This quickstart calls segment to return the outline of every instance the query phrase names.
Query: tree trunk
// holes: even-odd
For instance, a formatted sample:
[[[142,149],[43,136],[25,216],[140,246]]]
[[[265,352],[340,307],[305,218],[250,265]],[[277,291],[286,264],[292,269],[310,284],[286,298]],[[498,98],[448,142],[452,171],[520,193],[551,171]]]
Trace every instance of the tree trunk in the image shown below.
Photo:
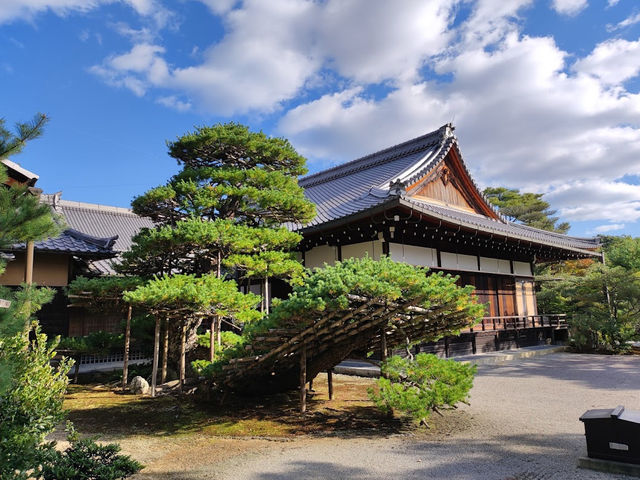
[[[303,345],[300,354],[300,393],[299,391],[300,399],[300,412],[305,414],[306,410],[306,345]]]
[[[132,312],[132,307],[133,306],[129,305],[127,314],[125,336],[124,354],[123,365],[123,371],[122,386],[123,392],[126,388],[128,383],[128,367],[129,361],[130,339],[131,322]]]
[[[216,317],[212,315],[211,319],[210,328],[210,344],[209,353],[210,361],[213,362],[215,358],[215,337]]]
[[[185,381],[186,369],[186,333],[187,327],[183,324],[181,332],[181,338],[180,361],[180,391],[182,391],[184,386]]]
[[[264,296],[265,312],[268,316],[269,312],[269,282],[268,277],[264,277]]]
[[[169,318],[165,318],[165,323],[163,343],[163,357],[161,377],[161,382],[163,385],[166,381],[167,375],[167,370],[169,350]]]
[[[152,375],[151,396],[155,398],[157,378],[158,366],[159,349],[160,337],[160,318],[156,317],[155,327],[154,342],[154,350],[152,370]]]

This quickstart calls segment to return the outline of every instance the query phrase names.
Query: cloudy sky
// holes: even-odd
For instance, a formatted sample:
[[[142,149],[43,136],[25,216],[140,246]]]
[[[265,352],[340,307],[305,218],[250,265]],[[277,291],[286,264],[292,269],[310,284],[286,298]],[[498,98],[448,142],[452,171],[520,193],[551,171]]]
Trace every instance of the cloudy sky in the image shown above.
[[[312,172],[434,130],[446,122],[453,122],[467,163],[481,186],[505,186],[543,193],[576,235],[603,233],[640,235],[640,4],[635,0],[328,0],[320,1],[284,0],[1,0],[0,5],[0,57],[1,115],[11,124],[41,110],[52,117],[45,136],[13,159],[42,176],[39,185],[48,192],[62,190],[66,199],[127,206],[133,196],[166,180],[178,167],[166,154],[165,143],[199,125],[235,120],[277,136],[286,136],[308,160]]]

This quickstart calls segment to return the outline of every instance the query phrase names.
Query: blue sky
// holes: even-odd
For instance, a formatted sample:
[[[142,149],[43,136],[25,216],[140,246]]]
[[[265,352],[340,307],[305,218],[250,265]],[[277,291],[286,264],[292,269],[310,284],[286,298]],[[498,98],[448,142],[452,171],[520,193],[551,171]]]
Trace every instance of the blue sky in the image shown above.
[[[6,0],[0,3],[0,78],[2,89],[2,116],[10,123],[27,119],[40,110],[52,117],[45,135],[13,159],[41,176],[39,184],[48,194],[62,189],[65,199],[124,206],[144,190],[163,183],[178,167],[166,154],[165,143],[199,125],[235,120],[289,140],[308,158],[311,172],[414,137],[453,120],[466,162],[481,185],[501,185],[542,193],[577,235],[604,233],[640,235],[640,4],[635,0],[410,0],[403,1],[195,0]]]

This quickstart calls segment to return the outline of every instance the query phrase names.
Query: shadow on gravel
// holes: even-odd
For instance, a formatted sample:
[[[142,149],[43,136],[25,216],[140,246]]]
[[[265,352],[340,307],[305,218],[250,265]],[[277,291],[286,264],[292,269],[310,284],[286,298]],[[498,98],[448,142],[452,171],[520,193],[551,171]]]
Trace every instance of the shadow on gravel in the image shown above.
[[[612,479],[604,474],[581,470],[576,467],[577,457],[585,453],[577,446],[583,440],[580,435],[552,436],[515,435],[503,438],[500,442],[476,440],[452,439],[445,442],[430,442],[408,441],[401,443],[350,446],[345,443],[335,446],[339,449],[353,449],[352,456],[339,451],[335,462],[297,459],[271,467],[272,472],[260,472],[260,463],[256,463],[255,472],[241,478],[265,480],[329,479],[334,480],[342,479],[359,480],[378,478],[388,478],[410,480],[558,480],[580,479],[589,480]],[[376,465],[361,466],[368,460]],[[367,452],[358,451],[359,448],[368,448]],[[306,452],[312,457],[316,454],[312,451]],[[264,463],[268,464],[269,460],[265,458]]]
[[[578,383],[592,389],[614,390],[619,389],[628,389],[640,383],[640,356],[622,356],[562,353],[549,355],[535,359],[525,359],[501,365],[479,367],[478,376],[519,377],[543,377]]]
[[[527,480],[610,479],[607,475],[577,468],[577,458],[586,455],[586,446],[583,435],[572,434],[562,435],[525,435],[509,435],[496,440],[481,440],[453,439],[444,443],[423,442],[408,443],[400,454],[412,458],[414,467],[404,473],[403,478],[416,478],[470,480],[480,479],[493,480]],[[387,454],[391,455],[398,454],[388,449]]]

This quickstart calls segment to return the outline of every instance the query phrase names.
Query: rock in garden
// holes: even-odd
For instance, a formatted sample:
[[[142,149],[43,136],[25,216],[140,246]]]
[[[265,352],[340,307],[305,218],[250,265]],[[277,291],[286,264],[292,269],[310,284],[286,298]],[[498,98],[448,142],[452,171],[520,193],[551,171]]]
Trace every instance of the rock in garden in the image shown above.
[[[144,378],[140,376],[136,376],[131,380],[130,385],[130,391],[135,394],[145,394],[149,393],[150,389],[148,382]]]

